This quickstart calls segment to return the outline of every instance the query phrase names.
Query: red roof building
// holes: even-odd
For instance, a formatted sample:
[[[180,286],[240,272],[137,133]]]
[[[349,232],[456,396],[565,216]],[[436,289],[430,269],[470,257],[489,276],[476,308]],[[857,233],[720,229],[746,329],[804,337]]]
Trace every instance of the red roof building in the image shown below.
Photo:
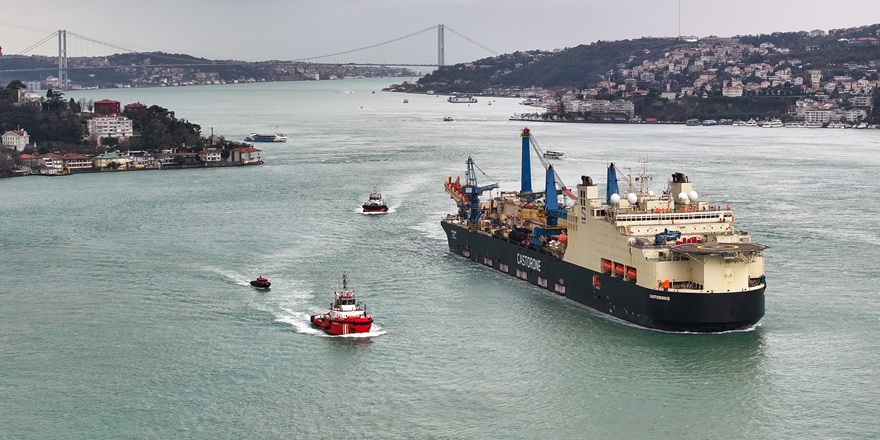
[[[120,106],[121,102],[117,101],[106,99],[94,102],[94,113],[97,115],[110,115],[117,114],[121,113]]]
[[[137,116],[148,116],[148,110],[147,106],[141,103],[137,102],[138,103],[132,103],[128,104],[124,107],[126,112],[130,113]]]

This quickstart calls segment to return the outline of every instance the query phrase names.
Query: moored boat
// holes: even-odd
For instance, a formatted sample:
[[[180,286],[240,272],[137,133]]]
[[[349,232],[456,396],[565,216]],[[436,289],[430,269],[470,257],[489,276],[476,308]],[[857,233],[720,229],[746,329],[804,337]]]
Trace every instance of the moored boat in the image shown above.
[[[773,118],[773,119],[764,122],[761,126],[761,127],[766,128],[777,128],[784,127],[784,124],[781,120],[777,118]]]
[[[363,213],[383,213],[388,211],[389,209],[380,192],[373,190],[370,195],[368,201],[362,205]]]
[[[271,285],[271,284],[267,278],[260,276],[257,279],[250,281],[250,285],[256,288],[263,289],[268,289]]]
[[[374,319],[367,314],[365,305],[358,302],[353,290],[349,289],[347,274],[343,272],[343,289],[334,293],[334,300],[331,304],[328,313],[312,315],[310,319],[314,326],[331,335],[341,335],[370,332]]]
[[[668,331],[717,332],[750,328],[763,317],[765,301],[764,246],[753,242],[750,233],[733,227],[734,215],[730,206],[716,205],[700,199],[686,175],[674,172],[666,190],[659,195],[650,190],[651,177],[645,165],[640,175],[624,180],[630,183],[624,194],[618,187],[617,170],[612,163],[607,170],[608,178],[604,202],[591,177],[583,176],[575,194],[562,185],[551,164],[545,165],[545,191],[532,191],[531,184],[529,150],[532,143],[529,129],[524,129],[522,135],[523,160],[521,189],[517,192],[504,192],[488,201],[481,200],[482,193],[498,188],[497,184],[481,186],[477,183],[474,160],[468,157],[466,183],[448,178],[444,186],[458,205],[458,211],[441,221],[451,252],[570,299],[601,312],[643,327]],[[559,203],[559,195],[566,195],[574,204]]]

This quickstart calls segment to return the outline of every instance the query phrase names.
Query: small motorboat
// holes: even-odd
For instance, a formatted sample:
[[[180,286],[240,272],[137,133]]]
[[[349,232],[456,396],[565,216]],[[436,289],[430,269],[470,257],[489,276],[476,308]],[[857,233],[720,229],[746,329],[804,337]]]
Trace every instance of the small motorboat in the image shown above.
[[[447,116],[443,118],[443,121],[447,122],[451,122],[454,121],[453,117]]]
[[[268,289],[271,285],[271,284],[267,278],[260,276],[257,279],[250,281],[250,285],[256,288],[263,289]]]
[[[367,314],[365,305],[358,302],[353,291],[349,289],[347,274],[343,273],[343,290],[334,292],[335,296],[328,313],[314,315],[310,317],[313,326],[331,335],[341,335],[370,332],[374,318]]]
[[[373,190],[370,195],[368,201],[362,205],[363,213],[385,213],[389,209],[380,192]]]

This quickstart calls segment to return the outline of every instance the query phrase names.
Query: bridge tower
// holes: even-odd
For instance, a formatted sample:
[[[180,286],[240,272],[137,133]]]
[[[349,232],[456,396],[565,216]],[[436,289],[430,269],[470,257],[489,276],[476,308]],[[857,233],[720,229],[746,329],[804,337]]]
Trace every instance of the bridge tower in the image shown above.
[[[58,36],[58,66],[59,72],[58,76],[59,82],[59,89],[65,90],[69,84],[67,67],[68,69],[68,63],[66,39],[66,30],[60,30],[57,32]]]
[[[445,46],[444,39],[444,31],[445,27],[442,23],[437,26],[438,32],[438,67],[442,67],[445,63],[444,56],[444,50]]]

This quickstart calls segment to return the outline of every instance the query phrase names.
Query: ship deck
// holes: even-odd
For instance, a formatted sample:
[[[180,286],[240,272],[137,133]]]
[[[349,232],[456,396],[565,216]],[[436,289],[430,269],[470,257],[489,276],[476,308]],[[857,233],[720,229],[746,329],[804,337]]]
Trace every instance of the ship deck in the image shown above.
[[[673,251],[689,254],[714,255],[729,255],[757,253],[765,250],[767,246],[755,243],[722,243],[713,242],[709,243],[685,243],[671,247]]]

